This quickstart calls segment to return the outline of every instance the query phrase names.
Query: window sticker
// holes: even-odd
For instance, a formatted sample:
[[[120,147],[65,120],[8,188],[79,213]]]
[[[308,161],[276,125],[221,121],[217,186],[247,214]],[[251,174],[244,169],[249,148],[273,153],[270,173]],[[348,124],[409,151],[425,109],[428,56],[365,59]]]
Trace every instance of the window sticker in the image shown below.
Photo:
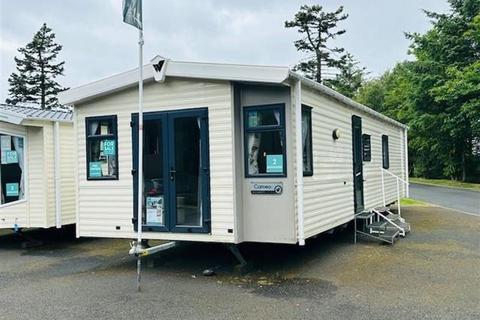
[[[7,164],[6,159],[6,153],[7,151],[11,151],[11,136],[2,136],[4,135],[0,136],[0,149],[1,157],[0,162],[3,164]]]
[[[6,151],[5,154],[5,164],[13,164],[18,163],[18,153],[15,151]]]
[[[267,155],[267,173],[283,173],[283,155]]]
[[[256,111],[251,111],[249,112],[248,113],[248,127],[256,127],[258,124],[258,115]]]
[[[115,140],[104,140],[102,141],[103,147],[103,152],[105,156],[114,156],[116,153],[116,149]]]
[[[89,176],[92,177],[102,177],[102,167],[101,162],[90,162],[89,165]]]
[[[156,196],[154,197],[146,197],[146,220],[147,224],[156,223],[154,224],[159,224],[163,225],[164,223],[164,197],[162,196]]]
[[[17,183],[6,183],[6,196],[8,197],[12,197],[19,196],[19,184]]]

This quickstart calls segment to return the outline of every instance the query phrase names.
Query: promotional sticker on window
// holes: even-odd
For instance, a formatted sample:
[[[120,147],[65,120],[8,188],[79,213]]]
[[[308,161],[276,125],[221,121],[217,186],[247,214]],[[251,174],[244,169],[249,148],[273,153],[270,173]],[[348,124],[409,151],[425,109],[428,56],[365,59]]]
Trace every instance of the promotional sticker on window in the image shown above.
[[[89,177],[101,177],[102,175],[102,171],[101,162],[90,162],[89,165]]]
[[[9,197],[15,196],[19,196],[19,184],[17,183],[6,183],[6,196]]]
[[[267,155],[267,173],[283,173],[283,155]]]
[[[7,164],[11,164],[18,163],[18,153],[15,151],[6,151],[5,154],[5,163]]]
[[[0,136],[0,150],[1,160],[0,160],[2,164],[6,164],[6,152],[11,150],[11,137],[9,136]]]
[[[103,140],[103,151],[104,155],[109,156],[114,156],[116,153],[116,147],[115,140]]]
[[[146,220],[147,224],[151,224],[151,223],[164,225],[163,217],[164,215],[164,200],[163,196],[157,196],[153,197],[146,197]]]
[[[248,113],[248,127],[256,127],[258,124],[258,115],[256,111],[251,111],[249,112]]]

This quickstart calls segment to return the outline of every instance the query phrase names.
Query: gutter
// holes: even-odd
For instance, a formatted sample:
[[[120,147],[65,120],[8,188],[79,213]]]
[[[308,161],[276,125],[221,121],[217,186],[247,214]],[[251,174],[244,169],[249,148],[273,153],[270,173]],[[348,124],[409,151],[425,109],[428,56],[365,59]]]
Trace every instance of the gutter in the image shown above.
[[[62,224],[61,217],[61,186],[60,153],[60,141],[59,132],[60,130],[58,121],[55,121],[53,129],[54,133],[54,165],[55,187],[55,215],[56,227],[57,229],[61,228]]]
[[[301,94],[301,80],[296,80],[293,88],[294,94],[295,116],[295,140],[296,162],[296,187],[297,209],[298,244],[301,246],[305,246],[304,225],[304,215],[303,172],[302,132],[302,126],[301,117],[302,113]]]

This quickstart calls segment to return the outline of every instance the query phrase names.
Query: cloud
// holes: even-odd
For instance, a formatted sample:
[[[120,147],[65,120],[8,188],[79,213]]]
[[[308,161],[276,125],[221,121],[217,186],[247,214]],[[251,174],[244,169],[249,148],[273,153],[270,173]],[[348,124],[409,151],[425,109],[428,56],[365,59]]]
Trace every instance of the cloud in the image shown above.
[[[284,28],[284,21],[292,18],[300,5],[319,1],[281,0],[260,1],[254,0],[231,1],[217,0],[186,0],[162,1],[144,0],[143,6],[144,10],[145,40],[144,57],[146,61],[158,54],[178,60],[185,60],[280,65],[293,65],[305,55],[296,51],[292,43],[300,35],[294,30]],[[17,48],[26,45],[44,21],[56,32],[58,42],[64,46],[59,59],[65,60],[65,77],[59,79],[62,85],[71,87],[129,69],[136,67],[138,59],[137,38],[138,34],[134,28],[121,22],[122,0],[64,0],[50,1],[25,0],[21,1],[0,1],[0,102],[7,96],[7,77],[15,68],[13,60]],[[340,27],[347,29],[347,33],[335,41],[335,45],[343,46],[374,74],[378,74],[393,66],[395,62],[407,58],[408,41],[403,37],[403,31],[413,31],[424,32],[430,26],[417,0],[390,1],[370,0],[344,0],[340,1],[321,1],[327,10],[334,10],[342,3],[350,16]],[[433,11],[444,11],[448,8],[446,0],[424,0],[420,4]]]

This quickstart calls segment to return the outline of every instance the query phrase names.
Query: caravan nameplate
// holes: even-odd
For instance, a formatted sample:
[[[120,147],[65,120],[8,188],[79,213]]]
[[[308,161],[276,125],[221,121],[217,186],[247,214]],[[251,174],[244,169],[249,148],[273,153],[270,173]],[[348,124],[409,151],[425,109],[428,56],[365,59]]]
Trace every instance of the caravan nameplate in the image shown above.
[[[283,190],[283,184],[281,183],[263,183],[251,182],[251,193],[254,194],[278,194],[276,195],[282,194]]]

